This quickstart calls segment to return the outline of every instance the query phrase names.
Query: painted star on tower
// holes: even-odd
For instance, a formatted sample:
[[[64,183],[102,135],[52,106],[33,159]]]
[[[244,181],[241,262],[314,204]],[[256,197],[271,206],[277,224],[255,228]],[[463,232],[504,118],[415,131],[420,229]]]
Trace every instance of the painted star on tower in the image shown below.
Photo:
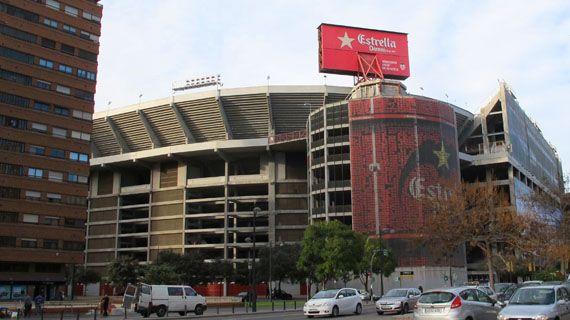
[[[448,159],[450,154],[446,152],[443,142],[443,140],[441,144],[441,149],[438,151],[433,151],[433,152],[436,156],[438,159],[438,169],[444,166],[449,169]]]
[[[354,41],[354,38],[350,38],[347,33],[346,31],[343,37],[336,37],[341,41],[341,45],[340,48],[342,48],[345,46],[347,46],[352,49],[352,47],[351,42]]]

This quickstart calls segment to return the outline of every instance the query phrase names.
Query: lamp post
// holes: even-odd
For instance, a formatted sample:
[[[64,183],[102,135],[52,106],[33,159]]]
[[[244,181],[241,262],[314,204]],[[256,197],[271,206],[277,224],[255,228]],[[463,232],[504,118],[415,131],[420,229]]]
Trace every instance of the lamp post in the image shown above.
[[[256,275],[255,271],[256,247],[256,218],[257,214],[262,210],[257,206],[253,208],[253,226],[252,247],[253,251],[252,256],[252,280],[253,284],[252,303],[252,312],[256,312],[256,302],[257,298],[256,289]]]

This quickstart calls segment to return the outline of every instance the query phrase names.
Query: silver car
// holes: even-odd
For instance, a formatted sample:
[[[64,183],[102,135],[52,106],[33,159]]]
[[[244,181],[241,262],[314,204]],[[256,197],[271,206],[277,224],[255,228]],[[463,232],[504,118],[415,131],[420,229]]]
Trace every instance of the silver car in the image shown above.
[[[509,301],[507,306],[501,311],[498,317],[499,320],[522,319],[547,320],[551,319],[566,320],[570,319],[570,293],[565,286],[557,285],[542,286],[532,286],[519,288],[513,295]]]
[[[406,314],[409,310],[413,310],[421,294],[419,290],[415,288],[401,288],[399,289],[393,289],[389,291],[383,296],[375,302],[377,313],[380,315],[387,313],[399,313]]]
[[[476,320],[496,320],[501,307],[496,301],[492,299],[484,292],[478,289],[470,287],[457,287],[455,288],[446,288],[428,291],[422,294],[417,303],[414,312],[414,319],[445,320],[467,319]]]

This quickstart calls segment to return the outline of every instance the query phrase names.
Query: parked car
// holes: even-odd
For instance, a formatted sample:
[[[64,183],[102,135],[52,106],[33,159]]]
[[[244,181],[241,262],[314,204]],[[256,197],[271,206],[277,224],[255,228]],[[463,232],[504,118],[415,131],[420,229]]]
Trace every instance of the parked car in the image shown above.
[[[570,319],[570,293],[565,286],[557,285],[553,285],[545,286],[541,285],[539,286],[532,286],[519,288],[511,298],[508,304],[499,314],[497,319],[501,320],[514,319],[534,319],[541,320],[554,319],[565,320]]]
[[[415,288],[402,288],[398,289],[392,289],[379,299],[375,304],[377,313],[381,315],[385,313],[397,313],[406,314],[409,310],[413,310],[421,294],[419,290]]]
[[[513,283],[506,282],[504,283],[495,283],[494,286],[494,291],[498,294],[503,292],[510,287],[517,284]]]
[[[517,289],[521,287],[521,285],[517,284],[513,284],[499,293],[497,293],[497,300],[501,302],[505,302],[509,300],[514,293],[515,293]]]
[[[292,295],[282,290],[275,290],[273,294],[272,295],[272,299],[279,300],[292,300]]]
[[[170,312],[176,312],[183,316],[190,311],[200,316],[205,311],[207,307],[205,298],[194,291],[192,287],[180,285],[156,285],[140,284],[136,290],[125,290],[125,300],[130,300],[135,302],[135,311],[139,313],[144,317],[148,317],[151,313],[156,313],[158,317],[164,317]]]
[[[236,295],[241,299],[241,302],[246,302],[250,301],[251,295],[249,292],[240,292]]]
[[[540,285],[544,282],[540,280],[530,280],[528,281],[524,281],[522,284],[522,286],[533,286]]]
[[[310,318],[317,316],[337,316],[341,314],[362,314],[362,302],[359,294],[357,290],[352,288],[343,288],[341,289],[336,289],[319,291],[308,301],[304,305],[303,309],[304,315]]]
[[[370,301],[371,299],[370,293],[365,290],[361,289],[358,290],[361,300],[364,301]]]
[[[427,291],[422,294],[419,299],[414,310],[414,319],[423,320],[468,319],[487,320],[496,319],[502,306],[496,300],[492,299],[484,292],[476,288],[463,286],[465,287],[445,288]]]

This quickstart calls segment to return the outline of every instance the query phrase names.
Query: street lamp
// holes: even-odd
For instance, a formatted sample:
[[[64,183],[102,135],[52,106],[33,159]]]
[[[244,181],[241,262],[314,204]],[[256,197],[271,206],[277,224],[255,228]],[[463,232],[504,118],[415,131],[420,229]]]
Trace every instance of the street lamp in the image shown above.
[[[257,206],[253,208],[253,228],[252,245],[253,251],[252,258],[252,280],[253,284],[252,303],[252,312],[256,312],[256,302],[257,298],[256,289],[256,276],[255,272],[256,246],[256,218],[257,214],[262,210]]]
[[[378,252],[382,252],[383,255],[386,256],[388,255],[388,250],[386,249],[376,249],[378,250],[374,250],[370,260],[370,271],[371,279],[372,281],[373,269],[373,261],[375,256]],[[370,299],[373,300],[373,286],[371,282],[370,287]],[[381,295],[383,295],[383,292],[382,269],[380,274],[381,282]]]

